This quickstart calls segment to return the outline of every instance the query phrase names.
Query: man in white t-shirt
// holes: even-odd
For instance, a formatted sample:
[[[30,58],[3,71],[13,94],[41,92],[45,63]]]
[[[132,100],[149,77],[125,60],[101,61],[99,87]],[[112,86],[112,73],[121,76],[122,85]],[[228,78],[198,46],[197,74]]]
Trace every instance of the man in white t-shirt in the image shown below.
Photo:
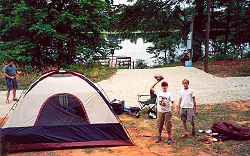
[[[179,99],[178,108],[178,114],[180,114],[180,117],[183,122],[184,132],[184,136],[182,137],[186,137],[188,136],[187,131],[186,121],[187,119],[191,122],[192,128],[192,135],[195,136],[195,116],[194,114],[198,115],[198,111],[197,110],[195,97],[194,90],[189,88],[189,80],[185,79],[181,81],[184,87],[184,89],[181,89],[178,94]]]
[[[171,111],[171,106],[170,104],[171,102],[175,109],[174,111],[175,115],[177,112],[177,108],[172,95],[170,92],[167,92],[168,87],[168,83],[164,81],[164,82],[161,83],[161,86],[162,90],[159,90],[154,88],[156,84],[160,82],[162,80],[157,80],[157,82],[150,88],[157,96],[157,120],[158,132],[158,136],[155,142],[157,143],[161,141],[161,134],[163,129],[164,121],[165,123],[166,129],[168,133],[168,144],[172,144],[171,133],[172,124],[171,119],[172,114]]]

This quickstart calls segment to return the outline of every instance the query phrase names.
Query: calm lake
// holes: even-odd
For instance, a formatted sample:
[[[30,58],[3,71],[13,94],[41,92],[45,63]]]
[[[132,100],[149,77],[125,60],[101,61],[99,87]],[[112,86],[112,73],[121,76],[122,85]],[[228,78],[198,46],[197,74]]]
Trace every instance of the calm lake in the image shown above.
[[[134,61],[137,59],[141,59],[146,61],[150,67],[151,66],[153,65],[153,60],[155,59],[151,59],[152,55],[146,52],[147,47],[152,46],[152,43],[143,43],[143,39],[138,37],[136,45],[135,43],[131,43],[129,39],[127,39],[123,41],[119,45],[123,47],[123,48],[119,50],[115,50],[114,52],[114,56],[124,56],[131,57],[131,60]]]

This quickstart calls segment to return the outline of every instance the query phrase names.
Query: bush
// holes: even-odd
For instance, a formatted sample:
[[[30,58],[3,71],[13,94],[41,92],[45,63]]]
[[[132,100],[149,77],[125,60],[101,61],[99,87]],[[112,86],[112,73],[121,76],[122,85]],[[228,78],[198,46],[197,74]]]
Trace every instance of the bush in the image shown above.
[[[1,65],[0,63],[0,70],[1,68],[0,73],[1,77],[0,78],[0,90],[5,90],[6,88],[6,80],[3,72],[4,70],[4,66],[5,68],[6,63],[2,63]]]
[[[136,59],[135,65],[135,69],[143,69],[148,68],[148,64],[145,60],[141,59]]]
[[[227,53],[229,54],[218,54],[213,58],[216,60],[234,60],[238,58],[238,56],[232,53]]]
[[[68,68],[74,70],[84,73],[85,76],[91,80],[95,82],[99,82],[99,81],[107,79],[117,71],[117,68],[115,68],[103,67],[97,64],[93,64],[92,67],[86,68],[88,67],[86,67],[82,64],[71,64],[73,65],[69,65]]]

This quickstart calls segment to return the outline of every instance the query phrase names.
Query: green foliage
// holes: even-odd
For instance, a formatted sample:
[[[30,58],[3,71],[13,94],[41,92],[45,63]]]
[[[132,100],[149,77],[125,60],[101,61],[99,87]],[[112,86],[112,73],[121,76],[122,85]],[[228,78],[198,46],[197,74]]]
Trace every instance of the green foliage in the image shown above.
[[[84,75],[92,81],[94,82],[98,82],[109,78],[111,78],[109,77],[116,73],[117,69],[118,68],[107,68],[101,67],[97,65],[92,65],[92,67],[87,67],[84,65],[79,63],[77,64],[73,64],[69,65],[64,69],[70,69],[78,71],[84,73]],[[23,66],[19,66],[18,64],[16,65],[19,71],[22,71],[22,74],[19,75],[17,79],[19,87],[19,89],[27,89],[30,85],[32,83],[41,75],[41,73],[45,72],[51,69],[56,69],[59,67],[42,67],[44,68],[33,67],[29,65]],[[6,81],[4,76],[1,76],[0,79],[0,90],[6,90]],[[0,67],[2,70],[0,70],[0,75],[4,75],[3,74],[3,69],[6,64],[0,64]]]
[[[217,60],[234,60],[238,58],[238,56],[231,53],[227,53],[229,54],[221,54],[215,55],[214,59]]]
[[[0,58],[1,63],[5,59],[10,59],[10,58],[22,63],[35,65],[41,67],[45,65],[55,65],[62,67],[76,62],[80,62],[88,64],[93,56],[100,55],[106,55],[109,51],[110,46],[115,47],[116,45],[107,42],[101,34],[101,31],[109,29],[109,22],[108,18],[105,18],[105,12],[109,12],[109,5],[104,1],[98,0],[88,1],[84,0],[74,1],[73,0],[61,1],[54,0],[48,1],[29,1],[25,0],[17,1],[6,0],[0,2],[1,7],[0,14],[1,38],[0,47],[1,51]]]
[[[182,38],[186,38],[186,33],[189,27],[183,28],[182,23],[180,19],[181,18],[176,11],[179,7],[175,5],[175,2],[170,1],[166,2],[167,1],[145,0],[139,0],[132,6],[128,6],[120,8],[120,11],[116,19],[118,24],[117,30],[121,32],[123,38],[132,37],[131,32],[134,32],[138,30],[145,36],[145,42],[153,42],[154,44],[153,46],[148,48],[147,52],[154,55],[153,58],[159,58],[161,53],[165,54],[165,62],[168,58],[171,62],[175,57],[175,53],[176,45],[178,45],[183,41]],[[173,9],[174,4],[177,8]]]
[[[185,64],[182,62],[171,62],[173,63],[168,63],[163,65],[163,67],[172,67],[179,66],[183,66]]]
[[[185,0],[174,1],[138,0],[133,6],[125,6],[123,5],[116,7],[116,12],[118,16],[112,19],[118,24],[113,27],[115,30],[120,31],[124,38],[132,37],[131,32],[140,31],[144,34],[147,35],[146,42],[153,42],[154,46],[148,48],[148,52],[155,55],[153,56],[158,59],[160,65],[163,61],[167,62],[176,59],[180,60],[181,58],[175,56],[177,50],[176,45],[180,45],[181,42],[184,46],[186,45],[187,35],[190,30],[191,23],[191,19],[194,19],[193,51],[193,62],[203,59],[204,51],[203,46],[205,42],[206,14],[206,1],[202,0],[197,0],[190,2],[185,8],[181,8],[179,4]],[[248,26],[250,18],[250,10],[248,1],[238,1],[234,0],[230,1],[214,0],[211,7],[211,16],[210,43],[211,50],[209,54],[210,57],[216,57],[216,59],[234,59],[239,57],[244,58],[248,56],[249,50],[249,32],[250,30]],[[160,53],[165,54],[165,57],[159,55]]]
[[[111,49],[121,49],[118,45],[121,39],[109,40],[104,37],[100,32],[107,31],[119,32],[123,39],[128,37],[132,43],[136,43],[137,37],[131,32],[140,32],[145,39],[145,42],[152,42],[153,46],[148,48],[148,52],[155,55],[153,57],[157,58],[160,64],[164,64],[178,60],[183,61],[186,57],[186,50],[181,51],[183,57],[177,57],[178,44],[186,45],[187,35],[190,30],[191,19],[194,19],[193,54],[193,62],[203,59],[203,50],[206,21],[206,1],[202,0],[188,1],[190,5],[183,8],[179,5],[187,0],[170,1],[156,0],[139,0],[131,6],[122,5],[112,6],[113,1],[94,0],[90,1],[84,0],[75,1],[71,0],[64,0],[60,1],[54,0],[31,1],[25,0],[5,0],[0,2],[0,25],[1,29],[0,48],[0,61],[2,62],[6,59],[13,59],[22,64],[29,64],[40,67],[45,66],[55,65],[59,67],[65,67],[71,64],[78,63],[82,63],[90,67],[92,60],[99,56],[105,57],[110,54]],[[213,0],[211,10],[211,27],[210,36],[211,50],[209,56],[218,59],[232,59],[240,57],[245,58],[249,57],[249,32],[250,10],[248,1],[238,1],[234,0],[230,1]]]
[[[84,73],[85,76],[91,80],[95,82],[99,82],[99,81],[107,79],[111,76],[116,73],[117,69],[118,68],[114,68],[102,67],[98,65],[92,65],[92,66],[87,68],[87,67],[81,64],[74,64],[70,65],[66,68],[78,71]]]
[[[148,68],[148,64],[145,60],[141,59],[136,59],[135,65],[135,69],[143,69]]]
[[[211,39],[213,40],[213,44],[212,45],[214,49],[213,54],[216,58],[217,59],[231,59],[239,57],[237,56],[241,56],[247,51],[249,50],[245,49],[248,47],[249,41],[249,31],[248,22],[250,18],[249,12],[250,10],[248,6],[249,1],[238,1],[234,0],[232,1],[222,1],[219,3],[214,3],[214,8],[219,7],[224,7],[224,10],[219,10],[217,11],[214,9],[211,14],[212,15],[211,20]]]

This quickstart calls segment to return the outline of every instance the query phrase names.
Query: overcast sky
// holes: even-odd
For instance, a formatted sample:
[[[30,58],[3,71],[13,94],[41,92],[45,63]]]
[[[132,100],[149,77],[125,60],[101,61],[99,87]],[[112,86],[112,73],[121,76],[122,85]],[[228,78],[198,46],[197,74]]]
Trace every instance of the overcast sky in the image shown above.
[[[134,2],[127,2],[127,0],[114,0],[114,4],[116,5],[120,4],[131,5],[137,0],[134,0]]]

